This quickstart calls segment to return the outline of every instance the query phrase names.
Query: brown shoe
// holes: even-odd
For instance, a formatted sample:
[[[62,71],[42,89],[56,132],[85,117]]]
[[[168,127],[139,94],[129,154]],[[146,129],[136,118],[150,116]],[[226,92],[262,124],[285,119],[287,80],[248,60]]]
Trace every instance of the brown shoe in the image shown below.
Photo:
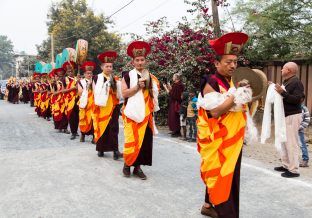
[[[207,208],[204,206],[202,206],[201,213],[203,215],[208,216],[214,218],[218,218],[218,215],[214,207],[210,206],[211,207]]]
[[[145,175],[140,167],[135,167],[133,171],[133,175],[137,176],[138,177],[142,180],[146,180],[147,179],[146,175]]]
[[[309,167],[308,162],[309,161],[303,160],[299,165],[299,167]]]
[[[130,171],[130,167],[125,164],[124,163],[123,171],[123,175],[126,177],[130,177],[131,173]]]
[[[80,142],[85,142],[85,136],[86,135],[82,134],[81,133]]]

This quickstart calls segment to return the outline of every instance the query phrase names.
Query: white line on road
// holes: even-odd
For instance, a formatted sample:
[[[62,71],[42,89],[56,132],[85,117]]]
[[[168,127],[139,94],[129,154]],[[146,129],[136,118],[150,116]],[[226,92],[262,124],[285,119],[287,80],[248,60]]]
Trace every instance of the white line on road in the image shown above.
[[[242,165],[245,167],[262,172],[264,174],[265,174],[278,178],[283,179],[287,179],[290,183],[299,185],[307,187],[312,189],[312,183],[311,183],[297,179],[286,178],[282,178],[281,175],[267,169],[260,167],[248,163],[244,163],[243,161]],[[154,138],[169,142],[181,145],[186,148],[196,151],[197,151],[197,147],[191,146],[190,144],[182,142],[180,142],[167,138],[163,138],[156,136]]]

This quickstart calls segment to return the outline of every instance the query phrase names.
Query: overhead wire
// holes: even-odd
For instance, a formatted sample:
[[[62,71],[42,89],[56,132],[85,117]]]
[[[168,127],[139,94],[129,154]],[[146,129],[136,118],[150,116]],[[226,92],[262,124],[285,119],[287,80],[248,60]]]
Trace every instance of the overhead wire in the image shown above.
[[[126,4],[113,13],[107,17],[105,18],[107,19],[111,18],[113,16],[128,6],[136,0],[132,0]],[[57,38],[58,41],[60,41],[76,37],[76,35],[71,35],[73,36],[70,36],[62,38]],[[85,30],[91,30],[93,28],[97,26],[98,25],[94,25],[89,27]]]

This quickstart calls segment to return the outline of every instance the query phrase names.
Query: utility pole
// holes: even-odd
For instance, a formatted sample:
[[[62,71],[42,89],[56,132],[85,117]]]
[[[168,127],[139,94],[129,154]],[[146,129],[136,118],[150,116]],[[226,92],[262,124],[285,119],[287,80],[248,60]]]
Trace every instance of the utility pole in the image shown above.
[[[218,10],[217,2],[216,1],[218,0],[211,0],[212,6],[213,23],[215,37],[217,38],[221,36],[221,32],[219,19]]]
[[[53,64],[54,62],[54,44],[53,33],[51,33],[51,60]]]

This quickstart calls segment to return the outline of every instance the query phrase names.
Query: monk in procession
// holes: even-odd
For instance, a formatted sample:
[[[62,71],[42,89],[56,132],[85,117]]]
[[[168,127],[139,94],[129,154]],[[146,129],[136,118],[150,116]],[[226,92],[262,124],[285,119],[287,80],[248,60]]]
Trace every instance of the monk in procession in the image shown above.
[[[49,81],[49,85],[50,89],[49,95],[51,115],[53,119],[54,124],[54,128],[57,129],[58,129],[57,124],[54,118],[55,104],[56,95],[54,95],[57,90],[56,76],[55,71],[57,69],[53,69],[48,75],[50,79]]]
[[[40,85],[41,87],[40,78],[40,73],[36,72],[33,73],[34,83],[32,88],[33,96],[34,94],[34,99],[35,113],[36,111],[39,118],[41,113],[40,106],[41,99],[40,88],[41,90]]]
[[[50,92],[50,86],[47,79],[48,78],[48,74],[46,73],[42,73],[41,76],[41,83],[40,88],[41,88],[40,92],[41,96],[40,112],[42,117],[48,121],[50,121],[51,113],[50,108],[50,104],[49,106],[50,101],[48,92]]]
[[[123,173],[125,177],[130,177],[131,174],[130,167],[134,166],[133,174],[143,180],[148,179],[141,168],[141,165],[145,165],[152,166],[153,137],[154,127],[153,111],[157,108],[158,86],[159,82],[146,68],[147,63],[146,58],[150,51],[150,45],[143,41],[134,41],[127,47],[127,54],[132,58],[132,62],[134,69],[124,74],[122,82],[122,94],[125,100],[123,110],[124,132],[125,143],[124,144],[124,162]]]
[[[94,110],[94,101],[92,85],[92,77],[93,73],[96,68],[96,63],[91,61],[85,61],[81,66],[81,68],[84,72],[84,78],[79,81],[78,84],[78,94],[80,98],[79,103],[79,125],[81,133],[80,143],[81,142],[85,142],[85,135],[92,135],[93,137],[93,127],[92,114]],[[94,143],[94,136],[92,139],[92,143]]]
[[[65,105],[66,109],[66,113],[70,128],[71,134],[71,140],[75,139],[78,135],[79,117],[79,108],[77,104],[79,99],[79,97],[77,91],[78,88],[77,83],[77,78],[75,78],[75,75],[76,63],[72,61],[66,61],[62,66],[66,73],[65,81],[66,85],[66,88],[62,91],[64,95]]]
[[[65,110],[65,104],[63,90],[64,90],[66,86],[65,79],[65,70],[62,68],[56,68],[58,69],[54,69],[55,80],[56,82],[56,86],[53,86],[57,89],[53,92],[52,101],[51,99],[53,106],[53,119],[55,123],[55,128],[64,133],[68,134],[71,133],[67,130],[68,122]]]
[[[119,99],[121,96],[120,86],[119,82],[117,78],[113,76],[113,64],[117,57],[117,53],[114,51],[109,51],[98,55],[98,59],[102,62],[101,67],[103,72],[95,76],[93,81],[94,103],[93,123],[94,129],[94,140],[96,144],[96,149],[99,157],[103,157],[105,152],[113,152],[113,159],[117,160],[123,156],[123,154],[119,152],[118,135],[119,129],[119,111],[117,106],[119,103]]]
[[[204,77],[201,82],[200,92],[198,102],[198,118],[197,122],[198,130],[197,138],[198,144],[198,150],[201,156],[201,177],[206,186],[205,201],[201,211],[202,214],[212,217],[234,218],[239,217],[239,198],[240,170],[245,127],[246,125],[246,105],[242,104],[240,110],[232,111],[231,107],[236,106],[237,100],[236,95],[227,91],[233,86],[232,74],[237,67],[237,56],[248,39],[247,34],[235,32],[226,34],[215,40],[209,40],[211,47],[215,50],[216,56],[215,64],[217,71],[215,74],[209,75]],[[214,105],[211,104],[219,94],[226,94],[226,99]],[[251,90],[245,94],[251,95]],[[236,90],[243,88],[251,89],[247,87],[241,87]],[[251,100],[251,96],[247,97]]]

